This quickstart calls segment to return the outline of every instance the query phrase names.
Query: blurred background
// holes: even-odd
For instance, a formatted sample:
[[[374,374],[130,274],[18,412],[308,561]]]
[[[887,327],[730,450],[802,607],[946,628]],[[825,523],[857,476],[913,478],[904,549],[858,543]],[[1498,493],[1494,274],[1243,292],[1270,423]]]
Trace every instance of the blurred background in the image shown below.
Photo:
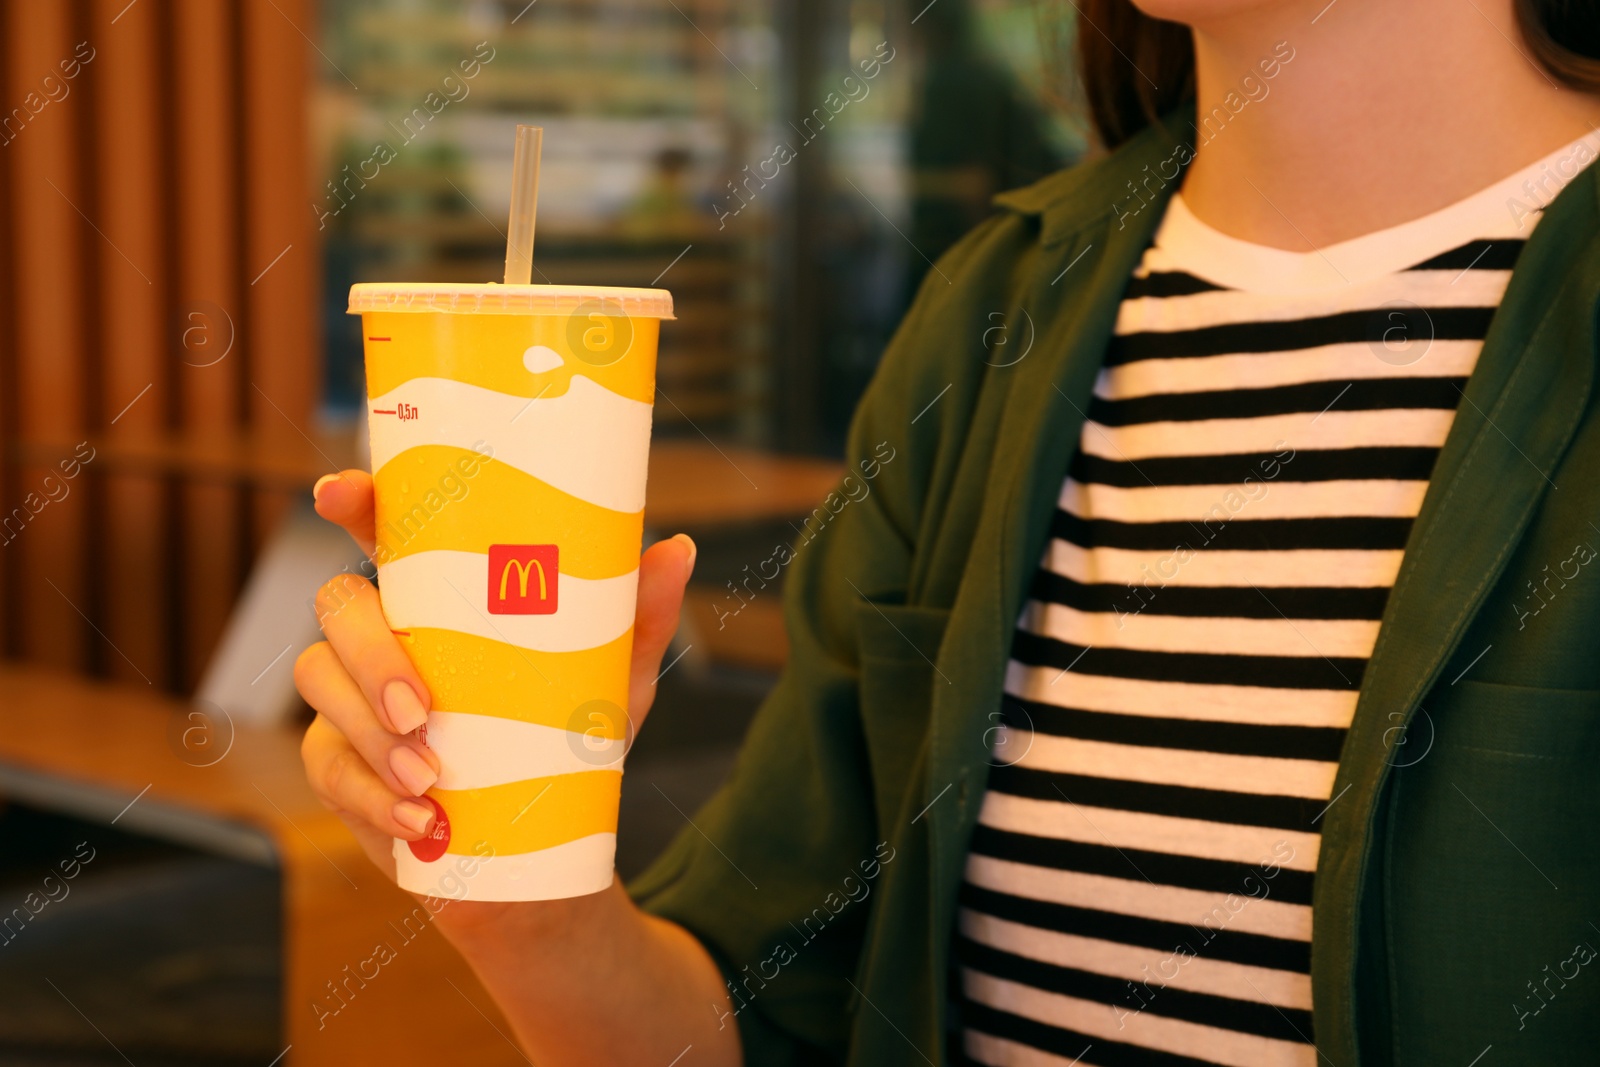
[[[701,546],[694,586],[648,728],[628,760],[618,864],[637,874],[726,775],[748,718],[784,662],[780,582],[745,583],[831,487],[851,411],[931,261],[990,212],[989,198],[1080,159],[1088,126],[1070,91],[1071,4],[1026,0],[756,0],[735,6],[723,0],[0,0],[0,702],[0,1063],[24,1064],[412,1063],[447,1053],[478,1064],[523,1062],[487,996],[405,896],[384,883],[303,784],[296,744],[309,714],[292,691],[291,663],[318,636],[308,600],[322,580],[357,563],[348,544],[309,514],[310,486],[320,475],[364,461],[360,322],[343,314],[349,285],[361,281],[494,281],[503,267],[513,125],[545,127],[535,281],[669,288],[679,316],[662,333],[646,536],[689,531]]]

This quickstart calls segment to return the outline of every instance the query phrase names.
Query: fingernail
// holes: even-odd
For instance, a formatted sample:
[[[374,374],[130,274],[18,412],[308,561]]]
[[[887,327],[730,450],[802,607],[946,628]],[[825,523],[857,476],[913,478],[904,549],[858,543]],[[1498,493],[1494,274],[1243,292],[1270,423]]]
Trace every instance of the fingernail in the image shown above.
[[[673,540],[679,540],[686,544],[689,550],[689,555],[685,569],[686,578],[692,575],[697,555],[697,544],[685,533],[674,534]]]
[[[433,812],[428,806],[409,800],[403,800],[396,803],[392,810],[393,818],[403,826],[418,834],[426,834],[433,817]]]
[[[426,722],[427,714],[414,689],[405,681],[397,679],[390,682],[383,691],[383,704],[394,730],[399,733],[409,733]]]
[[[437,781],[438,775],[421,755],[409,747],[402,745],[392,751],[389,762],[393,773],[403,786],[414,796],[420,796]]]
[[[325,485],[339,477],[337,474],[329,474],[323,476],[316,481],[313,487],[313,498],[315,503],[320,498],[320,494]]]

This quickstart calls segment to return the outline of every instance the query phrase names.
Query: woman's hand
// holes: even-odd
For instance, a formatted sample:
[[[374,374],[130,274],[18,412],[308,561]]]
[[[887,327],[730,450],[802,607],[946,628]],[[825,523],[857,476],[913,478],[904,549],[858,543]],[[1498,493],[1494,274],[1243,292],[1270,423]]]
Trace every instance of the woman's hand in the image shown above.
[[[318,593],[317,610],[326,640],[307,649],[295,663],[295,681],[302,696],[318,714],[303,738],[302,754],[310,783],[320,799],[348,824],[373,862],[393,880],[395,873],[392,839],[419,840],[431,829],[432,809],[417,800],[439,777],[438,758],[416,735],[431,705],[430,695],[381,611],[376,587],[359,575],[343,574],[327,582]],[[634,737],[653,701],[661,660],[678,623],[684,590],[694,564],[695,546],[685,534],[650,546],[641,556],[628,704]],[[318,514],[346,529],[370,559],[375,547],[373,480],[365,471],[350,470],[320,479],[314,492]]]
[[[705,1067],[737,1067],[742,1062],[737,1029],[724,1022],[732,1011],[719,970],[699,941],[682,927],[642,912],[615,881],[605,892],[561,900],[513,903],[459,901],[436,913],[434,922],[465,956],[502,1009],[534,1061],[544,1065],[666,1063],[690,1044]],[[326,639],[300,655],[295,667],[296,686],[317,714],[301,745],[308,776],[317,796],[349,825],[374,863],[394,878],[393,840],[418,840],[430,829],[431,809],[415,800],[438,778],[439,760],[415,735],[430,706],[430,695],[381,612],[376,589],[359,575],[341,575],[320,590],[317,607]],[[629,713],[636,731],[653,701],[660,662],[676,627],[696,548],[688,537],[681,535],[652,546],[641,557],[629,693]],[[318,514],[346,528],[370,558],[374,549],[373,483],[366,472],[350,471],[320,480],[314,492]]]

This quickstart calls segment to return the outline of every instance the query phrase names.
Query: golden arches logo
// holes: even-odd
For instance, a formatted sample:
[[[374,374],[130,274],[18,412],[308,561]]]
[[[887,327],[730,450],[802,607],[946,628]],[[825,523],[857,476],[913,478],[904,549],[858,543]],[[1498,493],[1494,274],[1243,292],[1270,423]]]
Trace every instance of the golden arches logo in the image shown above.
[[[488,609],[491,614],[550,614],[556,612],[559,588],[558,545],[490,545],[488,559]],[[537,586],[529,580],[536,572]]]
[[[501,573],[499,588],[499,599],[505,600],[507,596],[509,578],[514,569],[518,575],[518,597],[527,597],[530,569],[537,569],[539,585],[538,599],[542,601],[548,598],[547,580],[542,563],[538,559],[526,560],[511,559],[507,561]]]

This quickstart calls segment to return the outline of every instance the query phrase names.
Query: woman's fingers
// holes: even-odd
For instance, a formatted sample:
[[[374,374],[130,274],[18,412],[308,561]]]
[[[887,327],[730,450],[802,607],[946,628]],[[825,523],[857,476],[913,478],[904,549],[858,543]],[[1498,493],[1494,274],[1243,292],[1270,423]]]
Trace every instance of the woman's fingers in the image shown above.
[[[398,795],[385,784],[340,731],[319,713],[310,726],[302,742],[302,756],[313,791],[326,806],[342,815],[354,816],[387,836],[413,840],[420,839],[428,830],[434,812],[426,802]]]
[[[306,702],[343,735],[391,791],[401,796],[420,796],[439,779],[439,758],[414,735],[396,735],[382,724],[328,642],[320,642],[307,649],[295,662],[295,682]]]
[[[381,835],[416,840],[430,830],[433,808],[417,798],[438,779],[439,764],[435,754],[411,734],[426,721],[430,694],[388,624],[374,586],[358,575],[343,574],[327,582],[318,593],[316,608],[327,641],[309,648],[296,663],[296,682],[304,698],[318,712],[301,749],[312,785],[322,801],[362,832],[381,859]],[[630,714],[636,729],[652,704],[663,655],[677,628],[685,589],[697,554],[693,540],[682,534],[654,545],[641,556],[629,690]],[[353,471],[318,482],[317,511],[350,531],[366,551],[371,551],[371,476]]]
[[[316,607],[323,632],[343,666],[387,729],[397,734],[410,733],[425,722],[430,696],[412,663],[389,628],[374,585],[358,575],[343,574],[327,582],[318,593]]]
[[[694,567],[697,546],[687,535],[682,533],[653,545],[641,556],[629,690],[630,694],[629,713],[635,730],[640,726],[654,698],[656,681],[664,654],[678,626],[685,588]]]
[[[320,516],[346,529],[364,553],[371,559],[375,550],[375,531],[373,481],[371,475],[364,471],[352,469],[321,477],[313,487],[315,509]]]

